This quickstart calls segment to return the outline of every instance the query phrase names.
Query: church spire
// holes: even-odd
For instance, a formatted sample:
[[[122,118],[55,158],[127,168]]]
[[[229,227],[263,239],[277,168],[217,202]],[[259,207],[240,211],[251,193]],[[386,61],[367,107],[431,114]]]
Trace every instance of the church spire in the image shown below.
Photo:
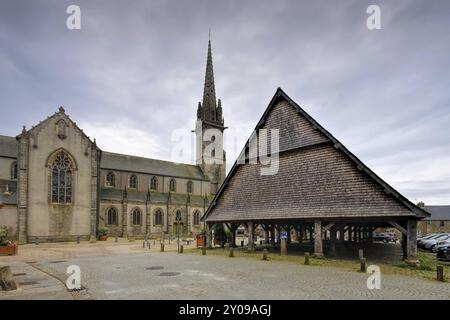
[[[218,123],[219,124],[223,124],[222,116],[222,112],[221,107],[218,109],[215,90],[215,87],[213,65],[212,56],[211,41],[209,38],[208,44],[208,48],[206,68],[205,76],[203,97],[203,101],[198,107],[197,113],[197,117],[200,119]]]

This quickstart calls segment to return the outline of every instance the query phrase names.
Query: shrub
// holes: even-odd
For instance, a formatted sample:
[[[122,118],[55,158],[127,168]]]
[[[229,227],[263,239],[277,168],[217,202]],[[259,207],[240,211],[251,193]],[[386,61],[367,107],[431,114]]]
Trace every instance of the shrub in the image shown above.
[[[105,227],[101,228],[99,228],[98,231],[98,235],[101,236],[107,236],[109,232],[109,229]]]
[[[11,233],[11,228],[9,228],[6,226],[0,226],[0,245],[3,246],[10,244],[12,241],[11,237],[10,239]]]

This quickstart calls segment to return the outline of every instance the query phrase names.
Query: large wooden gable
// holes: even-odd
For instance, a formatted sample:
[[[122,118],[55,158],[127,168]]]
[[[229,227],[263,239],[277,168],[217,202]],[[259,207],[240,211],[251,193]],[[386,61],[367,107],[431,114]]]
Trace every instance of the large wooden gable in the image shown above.
[[[262,164],[241,164],[235,163],[203,218],[208,222],[222,222],[256,220],[335,218],[415,217],[421,219],[429,214],[409,201],[374,173],[290,98],[279,88],[255,129],[279,129],[280,142],[279,171],[274,175],[260,175]],[[248,141],[242,153],[248,148]]]

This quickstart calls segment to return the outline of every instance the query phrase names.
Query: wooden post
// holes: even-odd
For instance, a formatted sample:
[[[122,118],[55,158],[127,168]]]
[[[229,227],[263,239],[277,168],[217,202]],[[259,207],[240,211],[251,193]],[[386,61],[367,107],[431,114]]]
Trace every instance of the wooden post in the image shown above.
[[[337,229],[338,228],[332,227],[330,231],[330,254],[333,256],[337,255],[336,254]]]
[[[437,270],[436,268],[437,274],[437,281],[439,281],[443,282],[444,280],[444,270],[443,266],[437,266]]]
[[[230,247],[229,253],[229,257],[232,257],[230,258],[234,257],[234,248],[232,247]]]
[[[408,262],[413,263],[418,263],[417,256],[417,220],[415,220],[411,219],[407,221],[407,257]]]
[[[253,221],[249,221],[248,224],[248,249],[249,251],[253,251],[254,249],[254,228]]]
[[[304,263],[305,265],[309,265],[310,263],[309,258],[310,260],[310,254],[309,252],[305,252],[304,255],[305,259]]]
[[[287,251],[287,239],[283,239],[285,238],[281,239],[280,248],[280,255],[286,255]]]
[[[270,230],[270,243],[272,247],[275,245],[275,229],[274,225],[271,225]]]
[[[340,224],[339,227],[339,241],[342,246],[345,242],[345,226],[344,224]]]
[[[208,224],[206,224],[206,245],[208,248],[212,248],[212,241],[213,243],[212,234],[212,225]]]
[[[365,273],[366,271],[366,260],[365,258],[361,258],[360,261],[360,272]]]
[[[267,254],[268,252],[266,248],[264,250],[263,248],[263,253],[262,260],[266,261],[267,259],[268,261]]]
[[[10,266],[0,267],[0,288],[4,291],[10,291],[15,290],[19,287],[14,279]]]
[[[181,255],[183,252],[183,245],[180,245],[179,252]]]
[[[322,257],[323,255],[323,250],[322,231],[322,222],[319,220],[315,220],[314,223],[314,255],[317,257]]]
[[[164,243],[161,243],[161,247],[160,252],[164,252]]]

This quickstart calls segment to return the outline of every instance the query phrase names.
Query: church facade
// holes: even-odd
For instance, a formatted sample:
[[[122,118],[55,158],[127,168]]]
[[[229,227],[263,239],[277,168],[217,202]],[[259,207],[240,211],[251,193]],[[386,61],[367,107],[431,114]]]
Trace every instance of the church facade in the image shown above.
[[[221,141],[224,128],[221,101],[216,99],[211,46],[209,41],[203,97],[197,108],[196,135],[196,165],[183,164],[103,151],[69,117],[62,107],[54,114],[28,130],[24,127],[19,136],[0,136],[0,226],[7,225],[21,243],[40,241],[72,241],[79,237],[86,240],[95,238],[99,228],[108,227],[110,236],[140,237],[165,234],[172,235],[192,235],[200,232],[202,228],[201,218],[225,177],[225,154],[222,150],[206,155],[205,150],[215,138]],[[211,128],[220,133],[215,136],[206,136],[206,132]]]

